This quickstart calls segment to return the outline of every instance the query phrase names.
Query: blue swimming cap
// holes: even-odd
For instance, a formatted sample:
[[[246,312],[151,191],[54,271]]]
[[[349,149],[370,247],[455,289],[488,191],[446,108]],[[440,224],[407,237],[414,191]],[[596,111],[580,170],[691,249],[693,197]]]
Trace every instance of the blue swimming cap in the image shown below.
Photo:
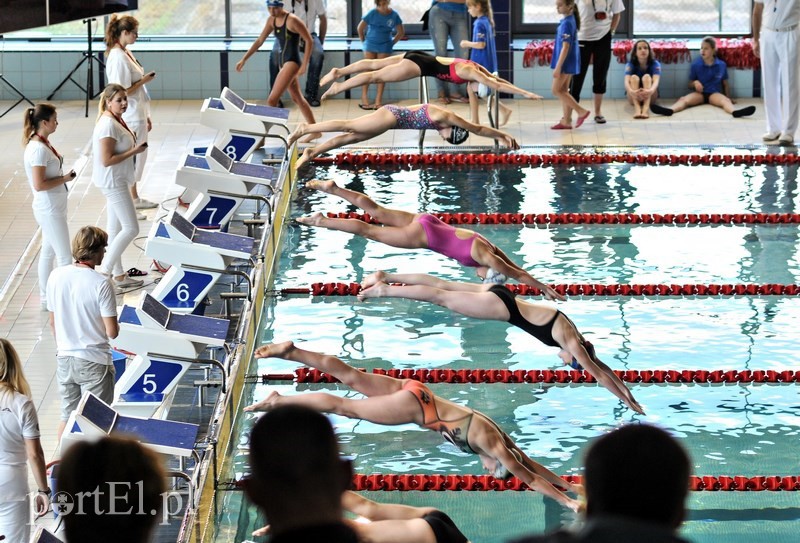
[[[283,7],[284,5],[284,1],[282,0],[267,0],[266,3],[267,7]]]
[[[450,136],[445,140],[452,144],[459,145],[465,141],[469,136],[469,132],[465,129],[458,126],[452,126]]]

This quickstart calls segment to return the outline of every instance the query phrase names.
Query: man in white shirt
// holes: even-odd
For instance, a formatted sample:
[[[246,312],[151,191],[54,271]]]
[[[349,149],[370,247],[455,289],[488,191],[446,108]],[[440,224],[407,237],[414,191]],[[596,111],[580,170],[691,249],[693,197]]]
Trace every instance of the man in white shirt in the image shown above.
[[[51,273],[47,286],[47,300],[51,323],[57,346],[57,370],[56,375],[61,396],[61,422],[58,434],[59,441],[71,413],[78,405],[85,392],[91,392],[110,405],[113,399],[115,375],[109,339],[117,336],[119,331],[114,290],[109,278],[94,270],[102,261],[108,241],[107,233],[96,226],[87,226],[80,229],[73,239],[72,252],[75,260],[73,264],[57,268]]]
[[[308,29],[313,41],[313,49],[306,75],[305,98],[312,107],[318,107],[320,103],[319,83],[324,60],[324,52],[323,45],[327,30],[327,20],[325,6],[322,0],[285,0],[285,8],[302,20]],[[279,65],[281,46],[276,38],[270,58],[270,85],[272,86],[279,70]],[[301,39],[301,53],[305,46]],[[319,30],[317,31],[317,19],[319,19]]]
[[[593,67],[593,90],[594,120],[596,124],[603,124],[607,122],[602,113],[602,100],[606,90],[606,81],[611,58],[611,46],[612,38],[620,21],[620,14],[626,9],[622,0],[578,0],[577,4],[579,8],[580,18],[580,25],[578,36],[581,60],[581,67],[580,72],[572,77],[570,92],[574,99],[579,102],[582,88],[591,60]]]
[[[763,141],[773,143],[777,140],[780,145],[793,145],[800,112],[800,84],[798,58],[798,39],[800,35],[800,0],[787,0],[775,1],[755,0],[752,17],[753,53],[761,59],[762,93],[766,113],[767,131],[763,137]]]

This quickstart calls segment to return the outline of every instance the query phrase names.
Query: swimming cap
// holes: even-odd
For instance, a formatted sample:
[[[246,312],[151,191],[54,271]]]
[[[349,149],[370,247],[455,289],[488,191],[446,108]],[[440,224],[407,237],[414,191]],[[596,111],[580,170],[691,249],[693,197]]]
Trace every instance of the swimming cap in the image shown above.
[[[468,137],[469,133],[466,129],[456,126],[452,126],[450,137],[445,140],[452,144],[459,145],[465,141]]]
[[[491,268],[488,268],[485,278],[483,280],[483,284],[498,284],[502,285],[506,283],[508,279],[507,276]]]
[[[268,8],[269,7],[283,7],[284,5],[284,1],[282,0],[267,0],[266,4]]]

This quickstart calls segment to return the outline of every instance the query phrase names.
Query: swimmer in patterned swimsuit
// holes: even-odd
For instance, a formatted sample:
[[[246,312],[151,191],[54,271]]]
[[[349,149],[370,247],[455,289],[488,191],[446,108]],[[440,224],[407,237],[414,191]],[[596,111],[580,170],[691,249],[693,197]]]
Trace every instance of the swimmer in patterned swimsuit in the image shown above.
[[[566,299],[549,286],[539,281],[511,260],[505,253],[476,232],[463,228],[457,228],[446,224],[431,214],[413,213],[383,207],[362,193],[340,187],[332,181],[313,180],[306,183],[305,187],[337,196],[362,209],[383,226],[372,224],[356,219],[343,219],[329,218],[320,213],[297,219],[298,223],[351,233],[395,247],[412,249],[426,248],[455,260],[465,266],[474,267],[480,278],[486,277],[490,269],[506,278],[512,278],[522,283],[542,290],[544,296],[549,300]]]
[[[333,83],[320,99],[325,100],[337,94],[362,85],[403,81],[423,76],[430,76],[441,80],[459,84],[473,82],[484,85],[494,90],[511,94],[519,94],[529,99],[540,100],[541,96],[518,87],[507,81],[489,72],[482,66],[466,59],[434,56],[420,51],[411,51],[404,54],[395,55],[381,59],[363,59],[342,68],[334,68],[320,80],[320,86]],[[353,74],[360,74],[342,82],[334,82],[339,78]]]
[[[450,111],[432,104],[422,104],[408,107],[394,106],[384,106],[369,114],[352,120],[334,120],[311,124],[301,123],[288,139],[290,145],[302,137],[311,134],[330,132],[346,132],[311,148],[307,148],[296,164],[297,169],[320,154],[345,145],[356,143],[375,137],[391,129],[428,129],[438,131],[442,138],[450,143],[457,144],[463,143],[470,133],[499,140],[510,149],[518,149],[519,145],[511,135],[492,128],[472,123]]]
[[[491,320],[505,321],[525,331],[546,345],[560,348],[559,356],[565,364],[572,365],[575,361],[594,377],[596,381],[617,397],[634,412],[645,413],[628,388],[596,354],[593,345],[585,339],[568,317],[551,306],[524,301],[519,299],[505,287],[500,285],[484,285],[447,281],[423,274],[392,274],[378,271],[363,280],[359,299],[391,297],[418,300],[436,304],[468,317]]]
[[[301,19],[285,10],[283,0],[267,0],[267,6],[270,15],[261,33],[248,50],[238,62],[235,67],[237,72],[241,72],[247,60],[256,53],[268,36],[274,32],[277,40],[281,43],[282,51],[280,69],[267,99],[267,104],[272,107],[277,107],[284,92],[288,89],[291,97],[300,110],[307,123],[316,123],[312,110],[300,88],[298,77],[306,72],[311,56],[313,47],[306,47],[304,55],[301,59],[299,44],[300,38],[306,43],[313,43],[310,33]],[[309,133],[305,142],[314,140],[321,135],[317,133]]]
[[[343,520],[357,533],[359,541],[374,543],[469,543],[468,539],[459,529],[455,523],[447,514],[433,507],[417,507],[406,505],[374,502],[354,491],[345,491],[342,496],[342,508],[358,517],[354,520],[348,519]],[[269,533],[269,526],[252,532],[254,536],[263,536]]]
[[[363,399],[353,399],[320,392],[283,396],[272,390],[265,399],[245,408],[245,411],[266,411],[278,405],[292,404],[305,406],[322,412],[363,419],[377,424],[394,425],[413,423],[440,433],[445,439],[466,451],[478,455],[484,468],[495,477],[504,478],[513,474],[534,490],[557,501],[562,505],[577,512],[581,507],[580,503],[555,487],[560,486],[574,493],[582,493],[582,487],[565,481],[542,465],[528,457],[490,418],[479,412],[434,395],[427,386],[419,382],[359,371],[336,357],[299,348],[289,341],[260,347],[254,352],[257,358],[275,357],[304,364],[333,376],[347,386],[367,397]]]

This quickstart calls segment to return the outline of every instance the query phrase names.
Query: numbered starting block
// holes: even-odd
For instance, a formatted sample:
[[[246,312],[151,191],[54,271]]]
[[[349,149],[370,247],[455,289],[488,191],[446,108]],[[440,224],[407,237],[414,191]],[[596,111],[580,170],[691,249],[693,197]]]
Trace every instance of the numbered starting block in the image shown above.
[[[201,109],[201,124],[219,130],[213,145],[224,151],[226,155],[237,161],[247,161],[254,151],[259,148],[264,140],[273,138],[286,147],[285,135],[289,134],[288,124],[289,110],[248,103],[226,86],[222,91],[219,98],[209,98],[205,100]]]
[[[126,415],[155,418],[165,418],[171,406],[178,383],[193,363],[159,355],[146,354],[136,356],[124,372],[116,382],[114,398],[111,407],[121,414]]]
[[[249,237],[221,232],[199,229],[176,211],[172,211],[163,222],[155,224],[148,237],[145,253],[156,260],[168,263],[172,265],[151,294],[173,311],[192,312],[206,297],[210,290],[234,259],[250,259],[256,241]]]
[[[198,357],[207,346],[223,346],[226,340],[230,322],[224,319],[177,313],[172,311],[148,293],[142,293],[138,307],[123,306],[119,317],[120,329],[117,337],[111,341],[115,348],[136,354],[159,353],[193,359]]]
[[[159,453],[186,457],[190,456],[197,438],[198,425],[173,421],[121,415],[110,406],[88,391],[83,397],[78,407],[72,414],[65,427],[69,430],[62,435],[61,448],[62,456],[71,444],[83,440],[95,440],[110,435],[120,435],[131,436],[144,445]]]
[[[274,192],[279,170],[270,166],[236,161],[216,146],[212,146],[207,149],[205,156],[188,154],[183,160],[176,173],[176,183],[199,194],[190,206],[186,214],[188,220],[199,227],[219,229],[227,225],[242,202],[259,186],[266,187],[270,196]]]

